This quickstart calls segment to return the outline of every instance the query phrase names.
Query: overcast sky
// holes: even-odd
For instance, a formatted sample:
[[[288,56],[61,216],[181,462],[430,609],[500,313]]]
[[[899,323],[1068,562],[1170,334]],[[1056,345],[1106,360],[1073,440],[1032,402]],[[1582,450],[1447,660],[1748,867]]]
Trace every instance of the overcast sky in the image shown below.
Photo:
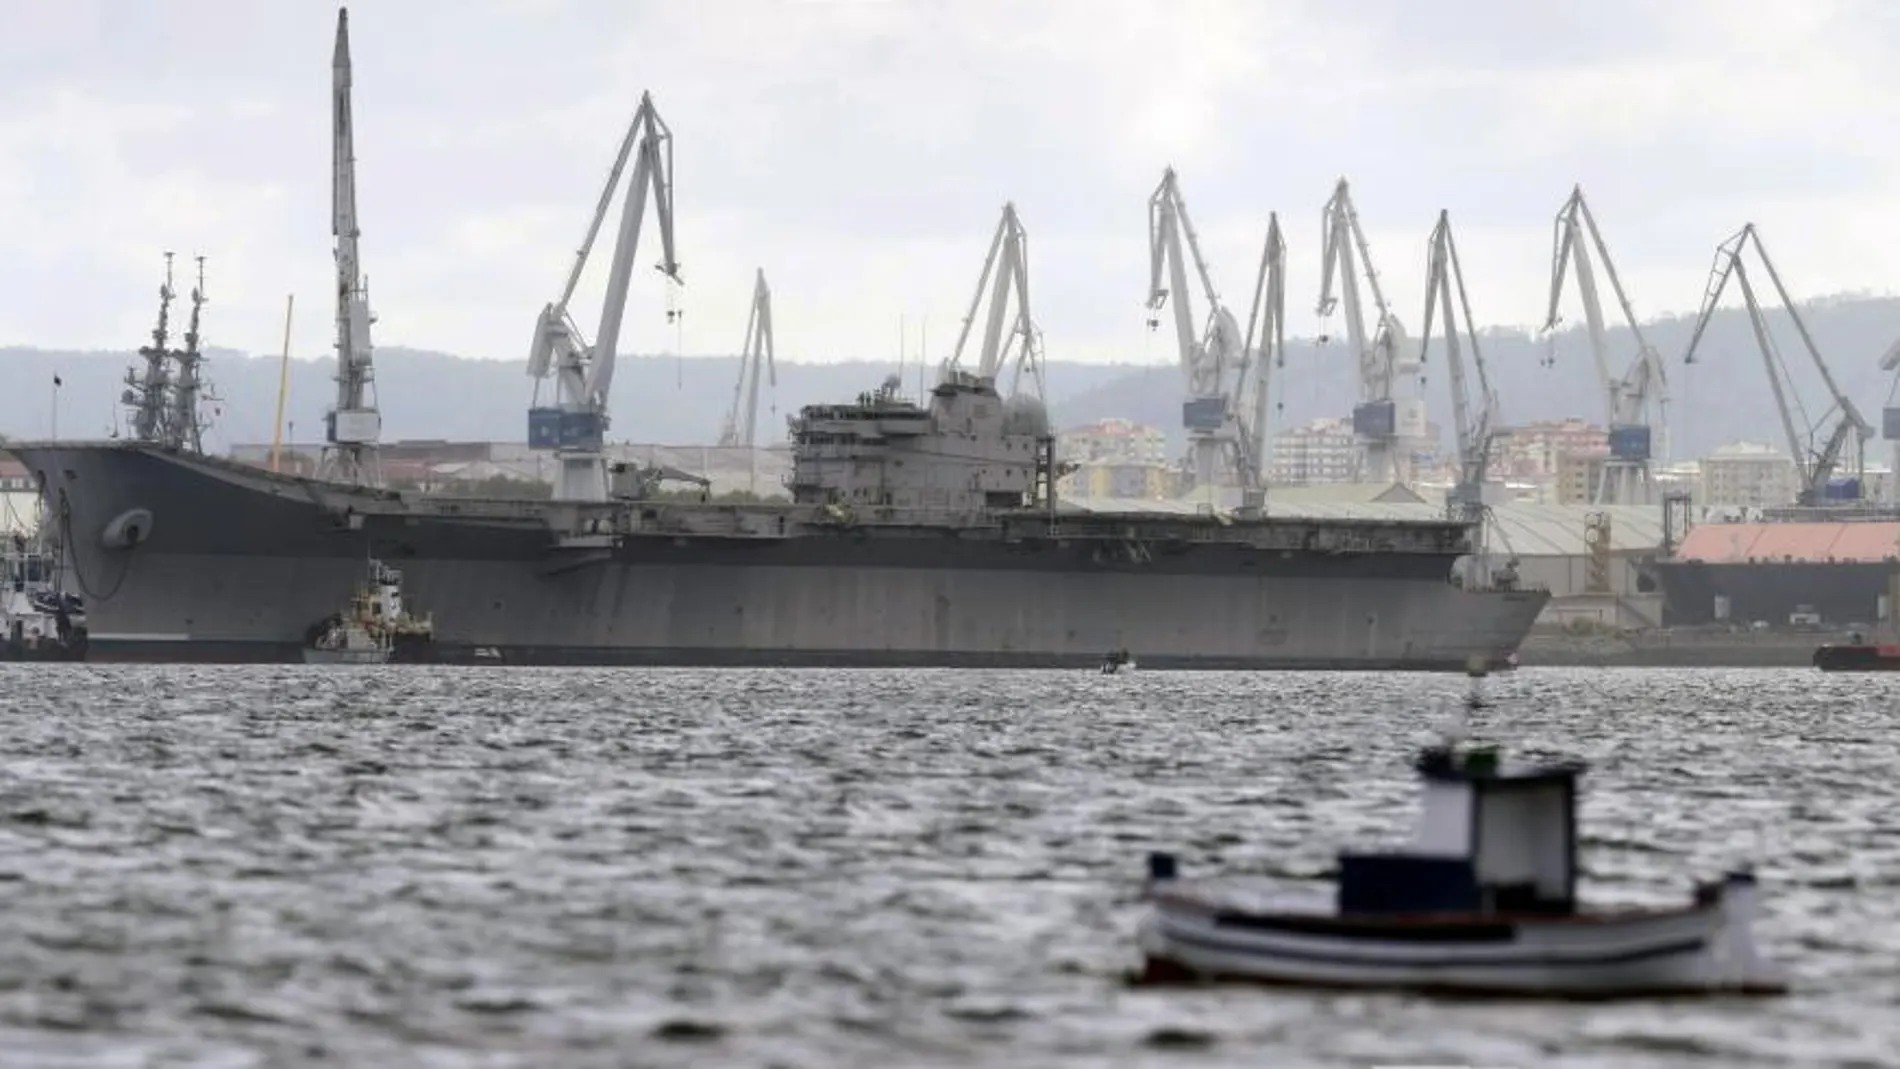
[[[1051,358],[1172,362],[1172,341],[1146,331],[1146,201],[1166,165],[1174,165],[1219,286],[1236,307],[1249,297],[1268,211],[1279,211],[1290,245],[1289,328],[1315,333],[1320,209],[1338,175],[1350,176],[1378,266],[1407,325],[1421,318],[1425,239],[1441,207],[1451,211],[1478,317],[1493,324],[1538,324],[1546,301],[1551,218],[1574,183],[1583,183],[1642,314],[1695,311],[1715,244],[1752,219],[1797,295],[1887,289],[1900,264],[1899,5],[1886,0],[1589,0],[1355,0],[1026,0],[360,0],[351,7],[361,219],[379,342],[521,361],[538,308],[556,294],[640,91],[649,88],[676,137],[681,329],[665,325],[666,291],[643,265],[622,338],[622,351],[736,352],[756,266],[771,278],[781,358],[891,357],[902,317],[926,323],[931,357],[946,356],[1004,200],[1014,200],[1031,239],[1033,300]],[[335,5],[317,0],[0,0],[0,345],[130,349],[150,331],[162,249],[209,256],[209,343],[274,353],[287,293],[297,294],[296,356],[330,350],[329,103]],[[575,316],[590,335],[599,313],[598,283],[576,300]]]

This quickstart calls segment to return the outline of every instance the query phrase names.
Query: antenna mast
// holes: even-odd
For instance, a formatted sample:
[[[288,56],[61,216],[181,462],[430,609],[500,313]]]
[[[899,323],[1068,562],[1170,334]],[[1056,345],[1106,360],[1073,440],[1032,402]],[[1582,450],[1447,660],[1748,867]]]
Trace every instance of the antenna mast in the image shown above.
[[[185,348],[171,353],[176,369],[173,377],[170,414],[165,439],[167,446],[202,454],[202,433],[204,425],[197,407],[204,387],[201,378],[202,353],[200,346],[201,311],[206,299],[204,292],[204,256],[195,257],[197,268],[197,280],[190,294],[192,306],[185,338]]]
[[[145,364],[142,375],[128,368],[125,380],[127,388],[122,395],[122,401],[128,408],[132,424],[132,436],[137,441],[158,442],[163,439],[170,374],[169,325],[169,306],[175,295],[172,283],[173,252],[167,251],[165,255],[165,279],[159,290],[160,304],[156,327],[152,333],[152,342],[138,351]]]

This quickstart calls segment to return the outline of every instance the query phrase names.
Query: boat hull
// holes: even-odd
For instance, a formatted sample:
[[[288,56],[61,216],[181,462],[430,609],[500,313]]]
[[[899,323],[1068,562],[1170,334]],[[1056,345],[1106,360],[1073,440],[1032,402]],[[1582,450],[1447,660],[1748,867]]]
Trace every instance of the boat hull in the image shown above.
[[[82,632],[77,634],[69,641],[49,640],[32,643],[18,642],[8,639],[0,639],[0,662],[80,662],[88,660],[89,644],[86,635]]]
[[[1449,935],[1413,941],[1402,934],[1314,935],[1263,929],[1241,930],[1158,911],[1149,917],[1140,935],[1150,979],[1237,981],[1330,988],[1398,989],[1470,994],[1605,997],[1706,991],[1712,943],[1720,920],[1712,908],[1653,917],[1592,923],[1522,920],[1489,926],[1462,939]]]
[[[1815,650],[1812,660],[1813,666],[1823,671],[1842,672],[1871,672],[1900,671],[1900,646],[1856,645],[1822,645]]]
[[[1104,649],[1130,649],[1150,669],[1404,669],[1466,671],[1474,661],[1504,669],[1550,595],[1542,590],[1466,592],[1449,583],[1454,553],[1398,550],[1277,550],[1178,539],[1132,547],[1097,539],[1009,539],[992,530],[940,526],[804,526],[790,537],[641,534],[583,539],[556,531],[576,510],[560,504],[469,505],[464,515],[140,445],[47,442],[9,447],[45,485],[49,511],[61,520],[90,617],[92,661],[295,661],[312,624],[330,615],[370,553],[402,569],[407,599],[437,620],[436,641],[415,658],[444,663],[553,665],[1099,667]],[[722,519],[721,509],[704,507],[690,519],[705,526]],[[1413,537],[1394,527],[1381,537]]]
[[[302,649],[302,659],[305,664],[314,665],[377,665],[389,663],[390,651],[383,649],[321,649],[306,647]]]

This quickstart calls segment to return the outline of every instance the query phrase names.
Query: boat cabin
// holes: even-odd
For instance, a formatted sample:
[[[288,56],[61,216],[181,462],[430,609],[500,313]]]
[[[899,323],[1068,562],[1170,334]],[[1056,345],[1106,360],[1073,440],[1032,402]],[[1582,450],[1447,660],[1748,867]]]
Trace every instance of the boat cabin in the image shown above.
[[[1585,766],[1575,763],[1513,769],[1500,768],[1494,752],[1457,753],[1436,747],[1423,753],[1416,767],[1423,780],[1423,807],[1416,836],[1409,848],[1393,853],[1341,853],[1338,909],[1343,914],[1468,913],[1566,915],[1575,913],[1578,845],[1576,829],[1577,782]]]

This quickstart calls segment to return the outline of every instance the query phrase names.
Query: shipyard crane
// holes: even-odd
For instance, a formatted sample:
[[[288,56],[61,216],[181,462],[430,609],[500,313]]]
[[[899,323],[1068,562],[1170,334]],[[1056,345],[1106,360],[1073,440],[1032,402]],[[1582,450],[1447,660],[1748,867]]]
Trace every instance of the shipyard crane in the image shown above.
[[[1488,477],[1489,461],[1494,441],[1503,434],[1496,394],[1490,383],[1447,212],[1442,210],[1429,242],[1426,296],[1419,360],[1422,365],[1429,352],[1435,318],[1442,317],[1456,442],[1460,467],[1459,482],[1451,494],[1452,511],[1457,518],[1473,521],[1483,519],[1482,489]],[[1476,410],[1462,350],[1468,343],[1477,387]]]
[[[762,268],[756,271],[754,292],[741,359],[740,372],[732,403],[724,422],[719,441],[719,446],[753,448],[755,440],[760,375],[765,375],[776,388],[775,353],[770,291]]]
[[[988,296],[988,306],[975,375],[993,385],[1006,366],[1013,366],[1010,394],[1020,392],[1023,372],[1028,370],[1036,399],[1043,400],[1040,332],[1033,320],[1029,295],[1027,238],[1012,202],[1005,204],[974,293],[951,355],[943,369],[945,376],[962,370],[962,357],[978,313]]]
[[[1883,355],[1879,363],[1880,370],[1893,374],[1890,384],[1889,392],[1882,410],[1882,435],[1889,443],[1896,478],[1888,480],[1888,495],[1890,503],[1900,503],[1900,403],[1900,373],[1900,340],[1896,340]]]
[[[1187,382],[1187,398],[1183,405],[1183,421],[1188,433],[1196,487],[1215,487],[1223,470],[1246,493],[1260,491],[1259,485],[1249,482],[1249,431],[1234,400],[1244,359],[1245,340],[1233,315],[1221,301],[1213,283],[1178,186],[1177,174],[1170,166],[1149,202],[1151,278],[1148,308],[1158,314],[1172,295],[1178,351]],[[1190,256],[1210,310],[1204,332],[1198,339],[1188,294],[1187,261]],[[1158,317],[1148,320],[1151,330],[1159,326]]]
[[[381,424],[375,397],[370,327],[374,321],[369,309],[366,279],[361,275],[351,108],[352,81],[346,8],[339,9],[333,59],[333,234],[335,238],[337,370],[338,393],[335,407],[326,414],[326,441],[321,474],[335,481],[372,485],[382,481],[378,453]]]
[[[1874,431],[1832,375],[1771,260],[1752,222],[1718,246],[1703,305],[1683,360],[1694,364],[1698,345],[1731,277],[1739,284],[1799,477],[1798,504],[1821,505],[1829,498],[1830,483],[1849,442],[1853,440],[1852,471],[1856,482],[1853,496],[1860,496],[1859,482],[1864,476],[1864,450]],[[1833,405],[1817,419],[1810,419],[1795,389],[1791,373],[1776,344],[1744,264],[1743,254],[1751,245],[1788,314],[1805,349],[1830,394]],[[1834,423],[1823,438],[1822,433],[1830,419]]]
[[[1256,509],[1265,502],[1269,405],[1272,370],[1285,368],[1285,272],[1286,248],[1276,213],[1270,213],[1266,237],[1243,347],[1242,364],[1238,376],[1246,398],[1241,410],[1248,415],[1241,423],[1245,448],[1241,455],[1245,466],[1243,508]]]
[[[1544,332],[1554,332],[1561,322],[1560,305],[1567,276],[1573,269],[1593,359],[1604,393],[1610,452],[1592,492],[1593,504],[1651,504],[1656,490],[1651,470],[1652,426],[1666,426],[1667,385],[1664,362],[1645,337],[1581,189],[1578,185],[1555,218],[1549,307]],[[1614,375],[1591,249],[1610,285],[1637,349],[1621,377]]]
[[[1361,399],[1353,413],[1353,428],[1363,447],[1362,479],[1402,482],[1410,475],[1403,460],[1403,440],[1424,435],[1424,409],[1422,400],[1395,396],[1398,378],[1415,373],[1419,366],[1408,358],[1404,328],[1389,304],[1373,264],[1369,244],[1360,225],[1347,178],[1341,177],[1323,209],[1321,293],[1316,314],[1325,319],[1338,307],[1343,311],[1349,343],[1358,362]],[[1376,325],[1369,331],[1358,285],[1361,271],[1372,296]]]
[[[671,131],[658,115],[649,93],[644,93],[617,154],[583,242],[560,296],[539,314],[527,372],[538,380],[554,375],[558,394],[554,406],[529,408],[530,448],[555,451],[560,465],[554,493],[562,500],[603,501],[608,497],[608,470],[604,455],[610,389],[615,368],[616,352],[648,198],[652,196],[660,232],[663,260],[656,268],[674,284],[681,284],[674,244]],[[635,163],[623,206],[598,328],[590,347],[567,310],[630,156]]]

